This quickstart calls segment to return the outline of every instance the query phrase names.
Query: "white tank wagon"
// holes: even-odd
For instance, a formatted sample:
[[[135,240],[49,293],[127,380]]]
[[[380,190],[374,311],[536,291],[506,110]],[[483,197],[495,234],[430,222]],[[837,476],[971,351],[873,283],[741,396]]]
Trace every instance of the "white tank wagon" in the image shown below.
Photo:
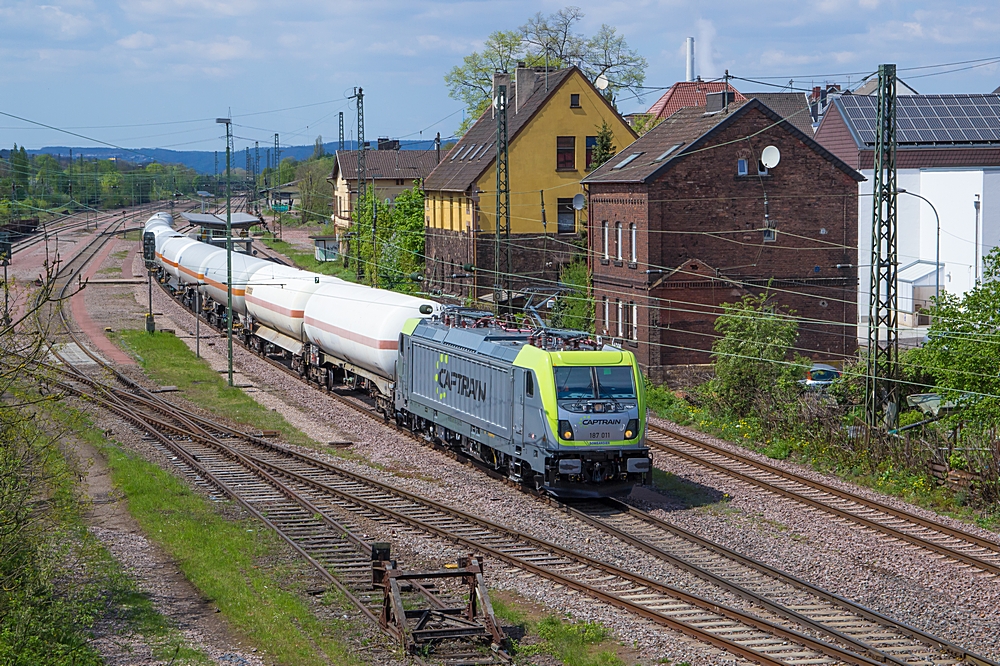
[[[259,351],[264,351],[261,342],[267,341],[289,352],[294,356],[301,354],[304,337],[303,330],[305,306],[311,296],[323,285],[345,283],[339,278],[300,270],[292,267],[267,262],[267,265],[255,271],[251,276],[246,288],[245,299],[249,325],[261,340],[250,342]]]
[[[394,381],[399,336],[407,319],[433,316],[440,312],[440,304],[421,298],[346,282],[323,285],[308,299],[304,314],[304,332],[307,339],[324,353],[341,361],[340,367],[375,383],[383,395],[390,396]]]
[[[202,281],[204,285],[201,289],[204,295],[221,304],[226,304],[228,299],[228,282],[229,268],[227,264],[227,252],[209,245],[218,251],[206,257],[202,265],[197,268],[203,276]],[[253,273],[271,263],[242,253],[231,252],[232,304],[234,312],[240,315],[246,315],[245,290]]]
[[[162,248],[158,254],[158,257],[162,262],[164,269],[170,276],[179,281],[182,280],[180,265],[181,254],[186,249],[192,247],[199,242],[181,234],[176,235],[165,239]]]

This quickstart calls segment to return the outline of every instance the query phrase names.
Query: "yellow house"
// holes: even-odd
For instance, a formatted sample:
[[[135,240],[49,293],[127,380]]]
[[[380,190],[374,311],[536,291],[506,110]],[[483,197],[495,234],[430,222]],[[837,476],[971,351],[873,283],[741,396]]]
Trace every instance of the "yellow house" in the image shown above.
[[[599,128],[606,121],[614,136],[613,144],[618,152],[637,138],[630,126],[576,67],[554,71],[518,67],[513,76],[499,73],[494,77],[494,97],[499,84],[507,87],[508,164],[510,203],[510,253],[514,288],[554,286],[561,266],[572,260],[586,222],[572,205],[574,196],[583,192],[579,181],[588,173]],[[459,297],[492,298],[495,272],[494,256],[496,220],[496,153],[497,123],[494,110],[490,107],[425,179],[425,247],[427,288]],[[507,247],[500,247],[505,258]]]

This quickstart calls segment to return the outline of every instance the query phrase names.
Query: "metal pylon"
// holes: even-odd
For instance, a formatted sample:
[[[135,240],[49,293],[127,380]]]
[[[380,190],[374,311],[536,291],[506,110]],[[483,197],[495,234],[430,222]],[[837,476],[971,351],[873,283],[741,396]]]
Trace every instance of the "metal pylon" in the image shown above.
[[[899,403],[898,376],[898,316],[897,197],[896,146],[896,66],[891,64],[879,65],[879,82],[873,193],[873,212],[868,349],[868,364],[866,380],[866,415],[869,428],[878,429],[884,423],[889,429],[895,426]]]
[[[497,122],[496,139],[496,202],[494,264],[494,302],[499,315],[501,298],[505,296],[507,304],[504,309],[509,311],[511,293],[510,216],[510,203],[508,157],[507,96],[507,87],[502,85],[497,87],[496,106],[496,118]],[[506,246],[503,252],[501,247],[502,243]]]

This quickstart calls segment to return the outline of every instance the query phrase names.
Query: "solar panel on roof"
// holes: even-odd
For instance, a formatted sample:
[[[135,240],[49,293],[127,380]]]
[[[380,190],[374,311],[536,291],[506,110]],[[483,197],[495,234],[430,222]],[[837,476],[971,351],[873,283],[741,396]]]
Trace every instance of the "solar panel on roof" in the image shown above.
[[[996,142],[1000,134],[1000,95],[944,95],[902,96],[897,98],[896,112],[897,124],[897,142],[905,144],[931,143],[958,144],[981,144],[985,142]],[[840,97],[839,103],[843,105],[844,114],[864,143],[874,143],[877,124],[876,112],[877,97],[857,95]]]

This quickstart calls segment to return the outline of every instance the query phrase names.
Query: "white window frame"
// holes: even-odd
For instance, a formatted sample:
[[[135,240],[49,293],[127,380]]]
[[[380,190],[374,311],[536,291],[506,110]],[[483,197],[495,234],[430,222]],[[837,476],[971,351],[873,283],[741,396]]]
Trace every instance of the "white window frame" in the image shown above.
[[[623,236],[622,224],[620,221],[615,223],[616,239],[616,261],[622,261],[622,246]]]
[[[637,263],[637,225],[634,223],[630,223],[629,227],[630,231],[630,263]]]
[[[620,299],[616,299],[617,313],[617,337],[621,338],[624,337],[624,324],[623,320],[624,312],[624,304]]]
[[[607,221],[602,221],[603,249],[603,256],[604,260],[609,260],[609,230]]]
[[[638,304],[632,301],[631,306],[632,311],[631,326],[631,339],[634,341],[638,341]]]
[[[605,296],[603,299],[603,330],[606,335],[610,328],[610,324],[609,320],[610,316],[609,299]]]
[[[737,161],[737,176],[747,176],[749,173],[749,159],[745,158],[739,158]]]

